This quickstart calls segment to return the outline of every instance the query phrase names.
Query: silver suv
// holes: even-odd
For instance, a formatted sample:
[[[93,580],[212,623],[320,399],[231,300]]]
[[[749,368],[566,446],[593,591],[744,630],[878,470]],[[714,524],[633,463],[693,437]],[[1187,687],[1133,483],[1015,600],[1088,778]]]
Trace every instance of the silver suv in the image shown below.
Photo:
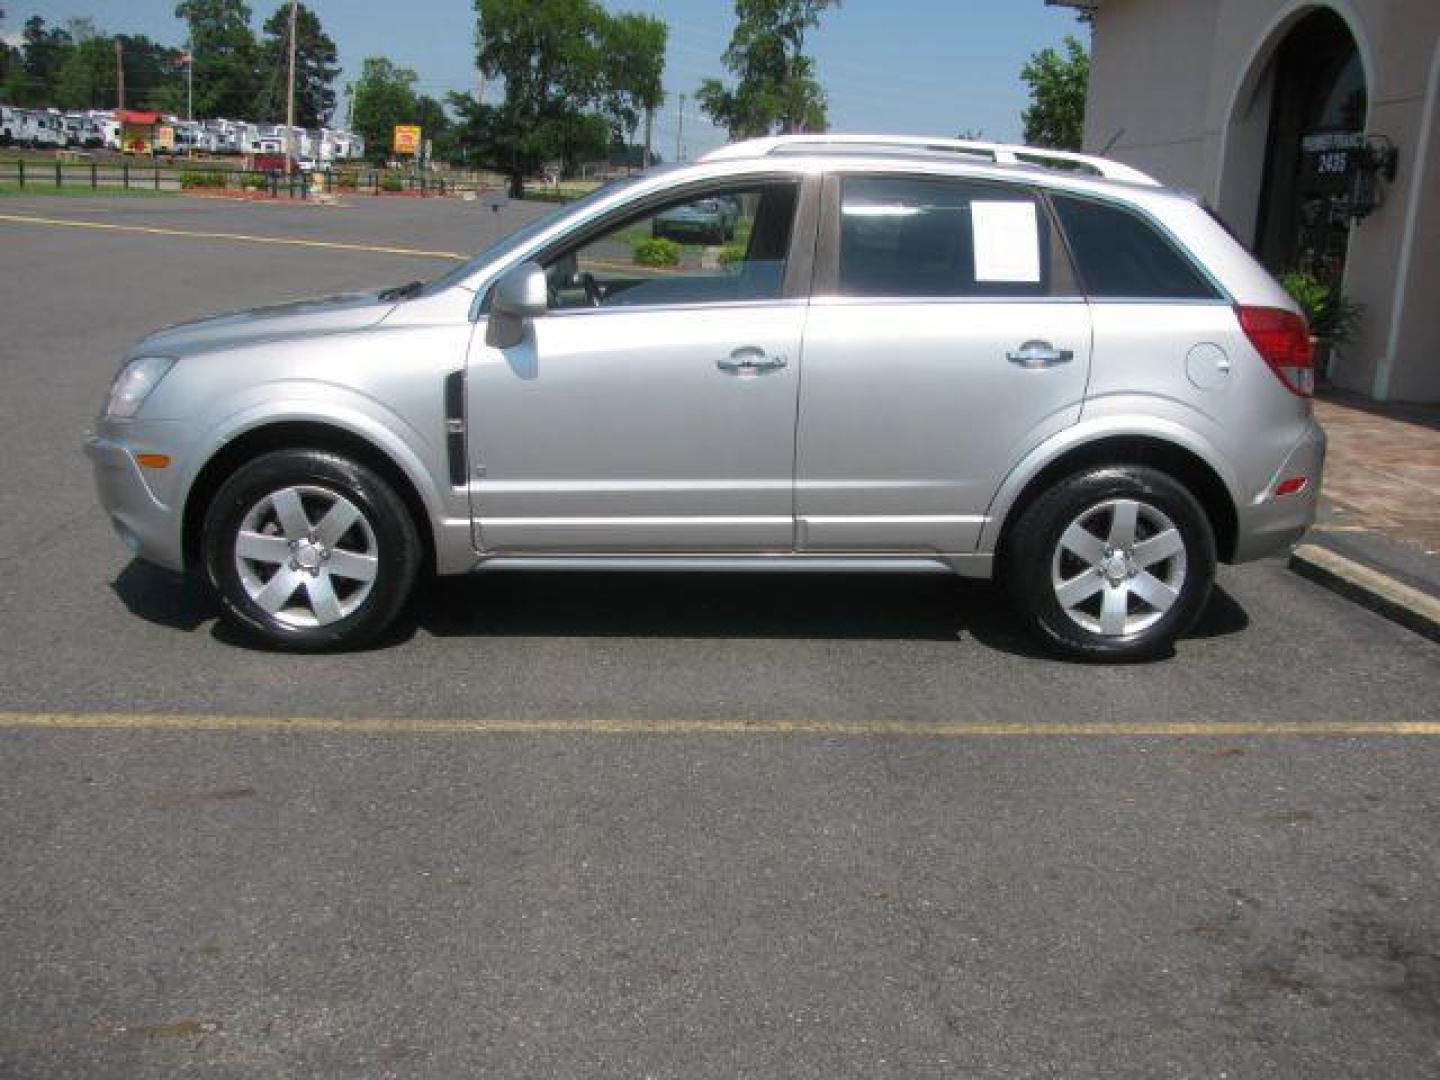
[[[552,212],[429,284],[211,318],[154,333],[130,351],[88,445],[103,506],[132,553],[165,567],[202,573],[233,620],[266,642],[301,651],[360,645],[396,619],[422,570],[444,575],[509,569],[938,571],[1003,579],[1025,623],[1055,651],[1087,659],[1137,659],[1165,652],[1205,608],[1218,560],[1235,563],[1283,550],[1312,522],[1325,442],[1311,415],[1312,363],[1307,328],[1289,296],[1199,204],[1122,165],[1095,158],[979,143],[828,135],[773,138],[729,146],[690,166],[657,170]],[[703,234],[660,246],[650,238],[695,203],[736,207],[730,243]]]

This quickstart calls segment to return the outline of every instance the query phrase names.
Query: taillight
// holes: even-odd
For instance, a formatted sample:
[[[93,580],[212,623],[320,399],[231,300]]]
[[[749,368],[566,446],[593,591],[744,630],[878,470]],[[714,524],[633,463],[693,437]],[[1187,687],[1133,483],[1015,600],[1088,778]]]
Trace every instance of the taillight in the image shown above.
[[[1302,397],[1312,397],[1315,385],[1314,358],[1308,327],[1304,319],[1291,311],[1275,308],[1238,306],[1236,310],[1239,321],[1249,340],[1275,374],[1289,390]]]

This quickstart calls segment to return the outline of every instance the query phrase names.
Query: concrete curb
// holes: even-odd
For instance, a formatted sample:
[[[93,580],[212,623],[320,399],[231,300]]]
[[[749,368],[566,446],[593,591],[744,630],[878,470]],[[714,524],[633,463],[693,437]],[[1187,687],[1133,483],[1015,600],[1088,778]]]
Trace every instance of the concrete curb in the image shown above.
[[[1336,552],[1314,544],[1303,544],[1292,553],[1289,564],[1291,570],[1433,641],[1440,643],[1440,599],[1430,595]]]

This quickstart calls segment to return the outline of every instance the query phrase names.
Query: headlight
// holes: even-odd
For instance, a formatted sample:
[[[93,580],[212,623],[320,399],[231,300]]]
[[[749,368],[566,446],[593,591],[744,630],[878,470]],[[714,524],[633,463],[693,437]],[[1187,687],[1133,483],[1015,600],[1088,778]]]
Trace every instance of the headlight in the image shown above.
[[[134,416],[146,399],[174,364],[174,359],[163,357],[138,357],[128,362],[117,375],[111,387],[104,414],[112,418],[129,418]]]

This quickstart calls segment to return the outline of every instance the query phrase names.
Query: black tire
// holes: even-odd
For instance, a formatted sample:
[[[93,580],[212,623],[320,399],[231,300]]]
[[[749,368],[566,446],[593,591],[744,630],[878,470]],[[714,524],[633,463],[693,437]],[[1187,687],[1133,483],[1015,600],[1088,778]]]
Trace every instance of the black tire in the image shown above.
[[[1001,555],[1001,576],[1029,631],[1049,649],[1070,658],[1101,662],[1141,661],[1169,655],[1175,640],[1189,630],[1206,606],[1214,581],[1216,561],[1215,533],[1203,508],[1187,488],[1158,469],[1125,465],[1090,469],[1060,480],[1034,500],[1013,524]],[[1181,550],[1168,558],[1140,568],[1140,562],[1162,549],[1159,544],[1143,550],[1139,545],[1165,532],[1164,547],[1175,546],[1169,527],[1178,532]],[[1111,546],[1117,518],[1130,503],[1137,506],[1129,545]],[[1105,556],[1092,563],[1074,553],[1072,546],[1089,548],[1093,539],[1100,547],[1095,554]],[[1147,596],[1160,595],[1168,607],[1154,605],[1138,593],[1142,585]],[[1092,524],[1109,521],[1111,525],[1102,539]],[[1098,590],[1076,604],[1072,599],[1094,586]],[[1066,586],[1070,609],[1061,603],[1061,585]],[[1089,537],[1067,532],[1073,525],[1083,528]],[[1113,594],[1116,607],[1106,613]]]
[[[226,480],[206,510],[202,534],[202,553],[207,578],[232,623],[257,641],[289,651],[314,652],[355,648],[372,641],[390,625],[410,597],[423,555],[417,527],[402,499],[385,479],[364,465],[334,453],[296,448],[268,453],[247,462]],[[360,515],[335,541],[320,566],[307,570],[294,561],[271,568],[273,578],[285,571],[298,581],[291,608],[275,612],[265,609],[252,594],[274,560],[266,559],[241,566],[236,550],[243,524],[272,516],[264,542],[288,543],[290,530],[281,528],[277,511],[258,509],[269,500],[293,490],[301,491],[309,531],[319,539],[325,508],[346,503]],[[368,582],[329,572],[330,559],[344,554],[367,562]],[[340,594],[332,621],[323,621],[310,583],[323,573],[332,599]],[[298,625],[307,604],[311,607],[315,625]]]

